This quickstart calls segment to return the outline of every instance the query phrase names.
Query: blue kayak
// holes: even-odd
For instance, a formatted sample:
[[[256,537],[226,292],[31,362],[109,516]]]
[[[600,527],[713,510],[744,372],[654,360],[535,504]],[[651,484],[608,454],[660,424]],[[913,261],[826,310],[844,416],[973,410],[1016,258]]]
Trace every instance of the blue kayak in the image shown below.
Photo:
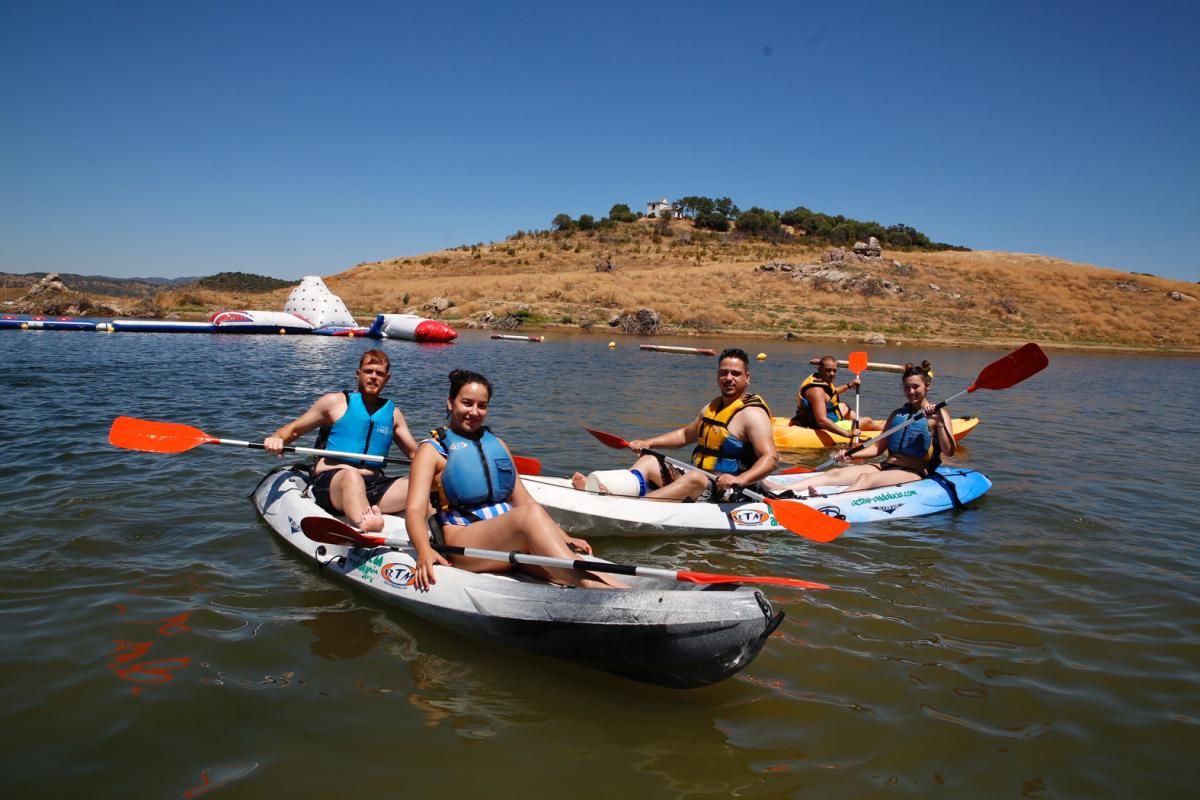
[[[921,480],[873,489],[848,492],[841,486],[816,487],[817,496],[802,498],[804,503],[828,515],[854,523],[869,522],[926,515],[959,508],[980,497],[990,489],[992,484],[986,476],[971,469],[941,466],[930,476]],[[808,477],[802,473],[793,476],[774,476],[771,481],[781,485],[789,477],[799,480]]]

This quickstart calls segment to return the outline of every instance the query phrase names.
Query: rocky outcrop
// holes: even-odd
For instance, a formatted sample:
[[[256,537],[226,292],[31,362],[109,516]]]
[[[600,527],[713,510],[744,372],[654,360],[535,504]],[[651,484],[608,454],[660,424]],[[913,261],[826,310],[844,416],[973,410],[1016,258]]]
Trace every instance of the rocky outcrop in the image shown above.
[[[634,312],[625,311],[609,320],[609,326],[619,329],[625,333],[637,335],[655,335],[662,331],[662,324],[661,317],[658,312],[651,309],[645,308]]]
[[[757,269],[763,272],[773,272],[790,273],[795,271],[798,266],[791,263],[777,260],[773,260],[760,265]]]
[[[1170,291],[1167,296],[1172,300],[1177,301],[1197,301],[1196,297],[1176,291]]]
[[[886,338],[881,334],[872,332],[865,335],[862,340],[862,343],[872,345],[886,345],[887,343]]]
[[[880,242],[876,237],[871,236],[868,242],[857,241],[853,246],[853,252],[857,255],[861,256],[879,258],[882,252]]]
[[[82,293],[68,288],[62,281],[58,272],[50,272],[29,289],[11,308],[17,313],[56,316],[98,315],[103,316],[120,316],[123,312],[119,308],[94,301]]]
[[[484,311],[475,315],[466,323],[466,327],[496,330],[515,330],[521,328],[524,324],[524,317],[514,314],[506,314],[500,317],[489,311]]]
[[[817,263],[798,264],[775,260],[760,265],[756,270],[761,272],[790,274],[793,280],[807,280],[813,289],[834,292],[838,291],[863,293],[869,295],[898,295],[906,292],[902,284],[888,278],[877,277],[873,272],[885,269],[907,276],[913,273],[914,267],[895,260],[848,251],[843,248],[830,248],[821,255]],[[873,252],[873,248],[867,245],[867,251]]]
[[[434,297],[422,306],[422,310],[437,315],[442,313],[454,306],[454,302],[444,297]]]

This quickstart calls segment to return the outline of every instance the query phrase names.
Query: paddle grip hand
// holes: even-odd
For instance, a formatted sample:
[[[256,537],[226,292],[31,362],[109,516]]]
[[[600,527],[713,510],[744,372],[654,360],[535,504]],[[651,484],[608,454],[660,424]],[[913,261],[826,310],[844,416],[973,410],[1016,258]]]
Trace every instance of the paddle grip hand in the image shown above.
[[[729,491],[742,488],[741,484],[737,482],[736,478],[733,474],[723,473],[717,476],[714,482],[717,492],[722,494]]]
[[[266,451],[281,457],[284,453],[285,443],[281,437],[276,436],[272,436],[264,439],[261,446]],[[253,442],[249,445],[253,448]]]

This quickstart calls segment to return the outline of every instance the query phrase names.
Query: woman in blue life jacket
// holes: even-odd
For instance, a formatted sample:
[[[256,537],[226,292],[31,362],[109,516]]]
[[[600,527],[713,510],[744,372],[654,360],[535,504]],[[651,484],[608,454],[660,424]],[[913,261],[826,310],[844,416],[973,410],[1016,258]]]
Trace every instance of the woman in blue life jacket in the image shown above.
[[[907,403],[891,413],[884,426],[885,431],[902,424],[911,417],[918,417],[916,421],[886,437],[876,437],[855,454],[854,458],[867,459],[886,454],[886,458],[878,464],[855,464],[839,467],[796,481],[783,482],[774,480],[765,483],[769,488],[799,490],[822,486],[847,486],[847,492],[895,485],[919,480],[931,474],[940,463],[941,458],[953,455],[956,449],[950,417],[945,408],[937,409],[927,396],[931,383],[929,362],[925,361],[919,366],[907,363],[901,380]],[[844,452],[835,457],[842,463],[848,460]]]
[[[509,448],[484,425],[491,397],[491,385],[483,375],[462,369],[450,372],[450,389],[447,401],[448,423],[419,445],[411,467],[405,520],[407,530],[416,552],[415,582],[418,589],[426,590],[436,583],[435,565],[452,563],[431,546],[428,510],[432,503],[445,545],[520,552],[569,559],[592,552],[587,541],[569,536],[530,495],[518,477]],[[561,584],[604,589],[622,584],[586,571],[522,566],[523,570]],[[513,567],[509,562],[454,556],[453,566],[475,572],[505,571]]]

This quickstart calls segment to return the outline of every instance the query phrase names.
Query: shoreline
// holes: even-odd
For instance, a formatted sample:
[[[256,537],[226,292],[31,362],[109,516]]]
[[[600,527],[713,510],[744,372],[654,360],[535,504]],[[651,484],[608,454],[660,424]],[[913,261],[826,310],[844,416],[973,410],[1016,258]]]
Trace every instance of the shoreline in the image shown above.
[[[522,326],[517,332],[567,332],[571,334],[611,339],[626,338],[648,339],[669,338],[708,340],[712,341],[737,337],[753,338],[757,340],[801,343],[805,342],[849,345],[854,349],[877,347],[930,347],[948,349],[1013,349],[1034,340],[1043,349],[1064,352],[1083,352],[1191,357],[1200,356],[1200,348],[1163,348],[1105,343],[1064,343],[1034,339],[965,339],[912,337],[874,345],[849,337],[809,336],[798,335],[790,340],[777,332],[745,329],[733,329],[713,331],[671,331],[651,336],[641,336],[614,330],[599,331],[594,329],[590,331],[574,326],[550,324]],[[477,327],[456,327],[457,330],[489,331],[493,329]],[[455,328],[455,320],[443,320],[447,324]]]
[[[852,348],[891,347],[958,349],[1013,349],[1033,340],[1044,349],[1058,352],[1156,356],[1185,358],[1200,356],[1200,347],[1157,347],[1096,342],[1063,342],[1039,337],[1021,338],[1001,338],[907,337],[903,339],[888,339],[882,344],[872,344],[855,337],[820,335],[805,336],[792,331],[793,339],[777,331],[733,328],[701,331],[692,329],[676,328],[651,335],[642,335],[594,325],[589,330],[578,325],[545,323],[524,325],[506,332],[564,333],[573,336],[584,336],[610,341],[623,338],[642,339],[675,339],[726,342],[732,338],[748,338],[765,342],[809,343],[835,345],[847,345]],[[192,322],[208,320],[212,312],[182,311],[161,317],[139,316],[115,317],[72,317],[81,320],[106,321],[110,319],[150,319]],[[496,332],[502,329],[470,324],[471,320],[431,316],[427,317],[444,323],[460,331]],[[359,312],[356,317],[375,316]]]
[[[431,316],[427,318],[443,322],[459,331],[500,332],[537,332],[541,333],[560,332],[609,340],[624,338],[652,339],[663,338],[697,339],[714,341],[736,337],[751,338],[764,341],[825,343],[850,345],[855,349],[874,347],[930,347],[948,349],[1013,349],[1033,340],[1044,349],[1062,352],[1077,352],[1184,357],[1200,356],[1200,348],[1163,348],[1105,343],[1066,343],[1036,339],[982,339],[928,338],[916,337],[899,340],[889,340],[884,344],[871,345],[851,337],[819,336],[807,336],[796,334],[797,338],[790,340],[778,332],[749,329],[726,329],[707,331],[676,329],[649,336],[627,333],[614,329],[600,330],[596,325],[589,331],[577,325],[550,324],[531,324],[509,331],[486,327],[465,325],[461,319]],[[186,321],[206,321],[213,312],[179,312],[176,318]],[[375,315],[352,312],[356,318]]]

